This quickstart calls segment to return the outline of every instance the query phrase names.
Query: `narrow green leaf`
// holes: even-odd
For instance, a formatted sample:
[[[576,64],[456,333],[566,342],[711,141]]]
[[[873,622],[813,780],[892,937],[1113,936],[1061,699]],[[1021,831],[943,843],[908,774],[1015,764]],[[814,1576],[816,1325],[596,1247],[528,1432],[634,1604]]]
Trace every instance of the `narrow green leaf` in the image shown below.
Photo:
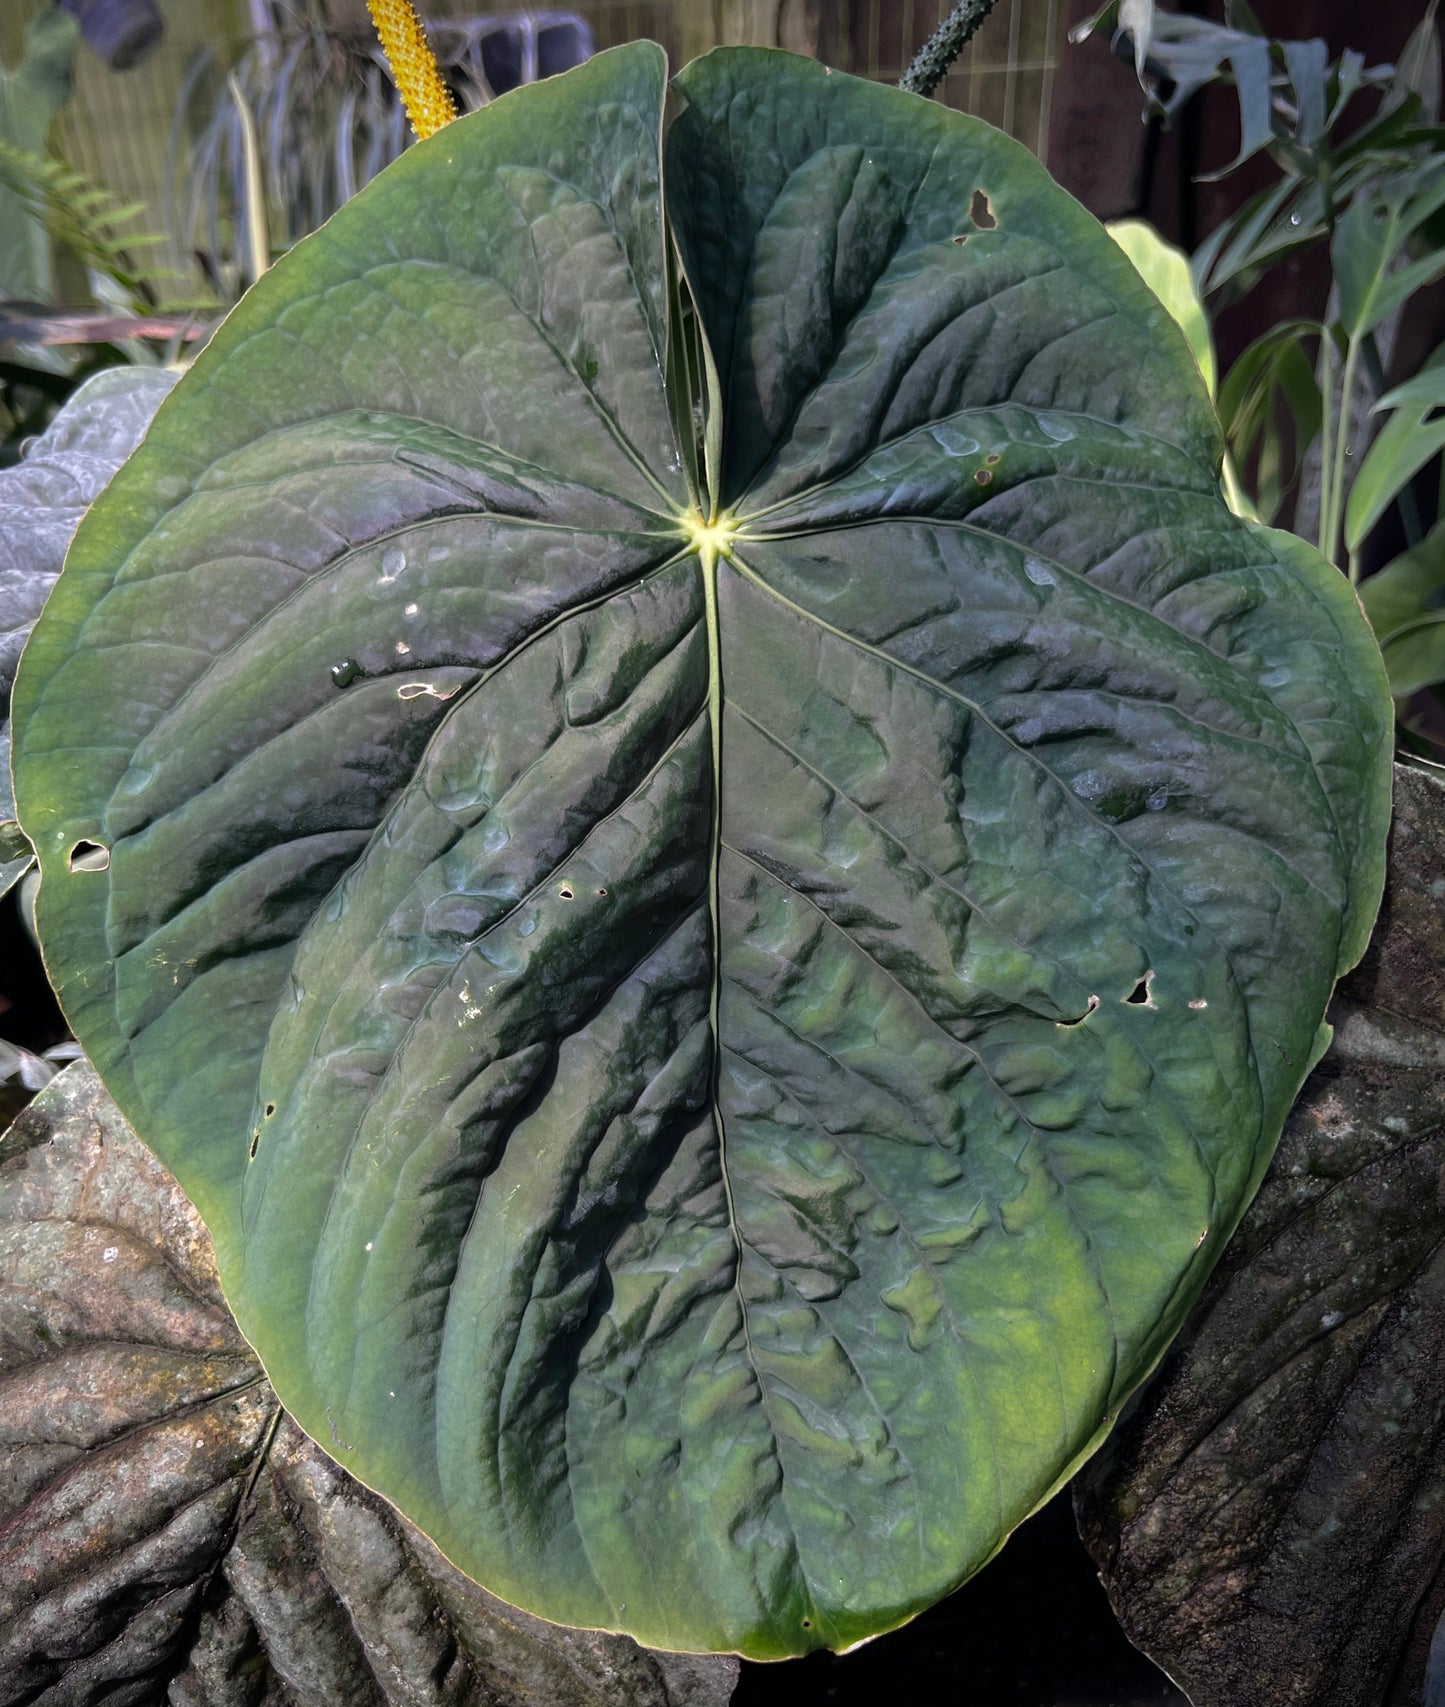
[[[1392,274],[1388,269],[1409,237],[1445,203],[1445,161],[1433,157],[1414,169],[1366,185],[1353,197],[1340,220],[1331,245],[1331,257],[1339,299],[1339,322],[1347,337],[1357,338],[1374,329],[1407,296],[1445,268],[1445,254],[1433,253]]]
[[[1345,514],[1345,542],[1351,553],[1358,551],[1383,514],[1404,487],[1445,445],[1445,417],[1431,419],[1432,411],[1445,406],[1445,345],[1435,351],[1419,375],[1381,397],[1375,408],[1392,411],[1361,462],[1349,492]]]
[[[1245,295],[1268,269],[1304,252],[1328,238],[1331,209],[1321,183],[1290,176],[1245,203],[1234,216],[1222,222],[1196,252],[1191,266],[1203,292],[1214,300],[1216,311]],[[1347,186],[1337,176],[1332,185],[1332,195],[1342,199]]]
[[[1325,42],[1317,37],[1302,41],[1283,41],[1281,48],[1297,113],[1293,139],[1305,148],[1313,148],[1322,140],[1326,129],[1326,79],[1328,67],[1328,50]]]
[[[1393,632],[1381,645],[1393,693],[1402,699],[1424,688],[1445,682],[1445,608],[1424,613]]]
[[[1254,470],[1254,487],[1262,517],[1272,519],[1296,479],[1305,454],[1319,432],[1322,422],[1323,402],[1313,360],[1305,353],[1305,344],[1318,339],[1323,331],[1318,322],[1297,319],[1274,326],[1239,355],[1220,389],[1219,411],[1231,452],[1240,467]],[[1288,412],[1290,432],[1288,446],[1280,429],[1280,405]]]
[[[1445,680],[1445,630],[1440,625],[1445,619],[1445,523],[1437,524],[1421,543],[1363,582],[1359,596],[1382,649],[1393,695],[1399,699]]]
[[[1333,127],[1353,97],[1364,84],[1366,73],[1363,55],[1353,49],[1344,49],[1333,70],[1331,94],[1332,98],[1326,121],[1327,128]]]
[[[1424,15],[1411,33],[1399,56],[1397,74],[1399,84],[1418,96],[1422,114],[1428,122],[1433,123],[1440,117],[1441,95],[1441,37],[1436,18],[1439,0],[1429,0]]]
[[[1409,380],[1393,387],[1379,398],[1374,406],[1376,412],[1403,408],[1413,405],[1418,406],[1422,413],[1434,408],[1445,408],[1445,346],[1434,351],[1419,373]]]

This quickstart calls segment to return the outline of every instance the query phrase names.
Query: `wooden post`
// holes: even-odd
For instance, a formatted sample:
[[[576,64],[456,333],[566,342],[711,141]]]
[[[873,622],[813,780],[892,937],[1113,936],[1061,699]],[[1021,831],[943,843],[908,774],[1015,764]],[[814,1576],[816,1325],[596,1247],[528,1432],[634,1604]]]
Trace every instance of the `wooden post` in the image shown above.
[[[690,59],[720,44],[777,47],[804,54],[817,56],[822,43],[823,0],[696,0],[685,9],[683,32],[685,58]]]

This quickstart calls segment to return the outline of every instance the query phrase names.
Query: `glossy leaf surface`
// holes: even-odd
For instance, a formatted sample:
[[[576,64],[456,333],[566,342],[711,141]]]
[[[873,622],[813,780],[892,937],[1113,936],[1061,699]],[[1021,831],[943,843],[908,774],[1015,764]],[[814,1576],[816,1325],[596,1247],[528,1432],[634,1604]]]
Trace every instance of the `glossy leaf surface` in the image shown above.
[[[1075,1486],[1081,1528],[1127,1633],[1181,1683],[1196,1707],[1412,1707],[1431,1700],[1431,1641],[1445,1614],[1445,1512],[1438,1494],[1445,1474],[1445,1031],[1445,783],[1428,773],[1400,768],[1385,905],[1365,962],[1341,985],[1331,1012],[1336,1041],[1304,1088],[1264,1185],[1159,1376]]]
[[[0,1617],[0,1704],[52,1707],[99,1701],[122,1707],[494,1707],[725,1707],[736,1679],[736,1661],[645,1653],[627,1639],[551,1627],[489,1597],[310,1442],[283,1412],[222,1302],[207,1231],[174,1180],[131,1132],[87,1063],[76,1064],[44,1090],[0,1142]]]
[[[1183,340],[1118,248],[1021,149],[981,124],[780,54],[717,53],[681,74],[662,176],[663,63],[642,45],[498,102],[415,149],[271,272],[221,330],[83,532],[21,669],[19,805],[43,864],[39,923],[67,1012],[124,1109],[179,1174],[214,1230],[226,1293],[290,1410],[494,1592],[560,1621],[628,1630],[654,1645],[778,1654],[852,1642],[904,1619],[973,1571],[1094,1445],[1167,1341],[1248,1198],[1309,1062],[1333,978],[1362,951],[1379,887],[1390,715],[1377,653],[1346,585],[1300,544],[1233,519],[1219,495],[1217,429]],[[666,254],[670,226],[707,347],[688,340]]]

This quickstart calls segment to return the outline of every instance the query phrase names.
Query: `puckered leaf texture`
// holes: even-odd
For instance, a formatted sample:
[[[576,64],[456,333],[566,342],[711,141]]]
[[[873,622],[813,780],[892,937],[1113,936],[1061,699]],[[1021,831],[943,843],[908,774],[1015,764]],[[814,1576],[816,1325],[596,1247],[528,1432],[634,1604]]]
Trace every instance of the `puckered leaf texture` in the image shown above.
[[[1378,657],[1348,586],[1299,542],[1237,521],[1220,498],[1218,432],[1183,339],[1114,244],[1023,150],[980,123],[779,53],[718,52],[681,73],[664,142],[665,63],[640,44],[500,101],[416,148],[271,272],[223,327],[84,528],[19,673],[17,799],[43,866],[39,924],[67,1013],[129,1119],[175,1170],[214,1231],[226,1294],[289,1410],[493,1591],[544,1616],[669,1646],[772,1656],[851,1643],[902,1621],[974,1571],[1102,1438],[1122,1400],[1157,1360],[1249,1198],[1314,1054],[1333,981],[1361,953],[1380,891],[1390,713]]]
[[[1128,1634],[1185,1686],[1195,1707],[1410,1707],[1434,1699],[1445,1605],[1445,1213],[1445,783],[1423,770],[1398,768],[1385,907],[1365,960],[1340,986],[1330,1012],[1336,1038],[1292,1111],[1264,1184],[1158,1377],[1075,1486],[1081,1529]]]
[[[285,1415],[222,1303],[208,1233],[172,1177],[136,1139],[87,1062],[59,1074],[0,1141],[0,1697],[11,1707],[533,1707],[725,1707],[736,1678],[736,1660],[647,1653],[625,1638],[549,1626],[488,1596],[320,1450]]]

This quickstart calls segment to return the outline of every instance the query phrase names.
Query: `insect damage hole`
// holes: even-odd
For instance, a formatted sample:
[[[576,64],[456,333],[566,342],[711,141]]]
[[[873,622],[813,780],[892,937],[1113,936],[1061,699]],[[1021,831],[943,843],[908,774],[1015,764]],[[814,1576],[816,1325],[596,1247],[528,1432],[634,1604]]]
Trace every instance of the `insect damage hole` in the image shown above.
[[[1057,1029],[1072,1029],[1084,1024],[1100,1005],[1100,997],[1096,994],[1090,994],[1084,1013],[1074,1020],[1055,1022]]]
[[[92,872],[102,872],[108,869],[111,857],[109,849],[103,845],[83,838],[75,843],[68,856],[68,868],[71,873]]]
[[[973,192],[970,207],[970,217],[975,228],[980,231],[990,231],[997,227],[997,220],[993,213],[990,201],[985,191],[980,188]]]
[[[1132,991],[1123,1000],[1128,1005],[1144,1006],[1152,1009],[1156,1007],[1152,997],[1152,984],[1156,974],[1151,968],[1137,981]]]
[[[572,887],[566,883],[559,887],[558,894],[561,899],[569,901],[574,898],[574,891]]]
[[[396,689],[398,699],[408,701],[422,697],[431,697],[441,701],[449,700],[459,691],[458,686],[453,684],[444,684],[440,686],[430,682],[415,681],[403,684]]]

